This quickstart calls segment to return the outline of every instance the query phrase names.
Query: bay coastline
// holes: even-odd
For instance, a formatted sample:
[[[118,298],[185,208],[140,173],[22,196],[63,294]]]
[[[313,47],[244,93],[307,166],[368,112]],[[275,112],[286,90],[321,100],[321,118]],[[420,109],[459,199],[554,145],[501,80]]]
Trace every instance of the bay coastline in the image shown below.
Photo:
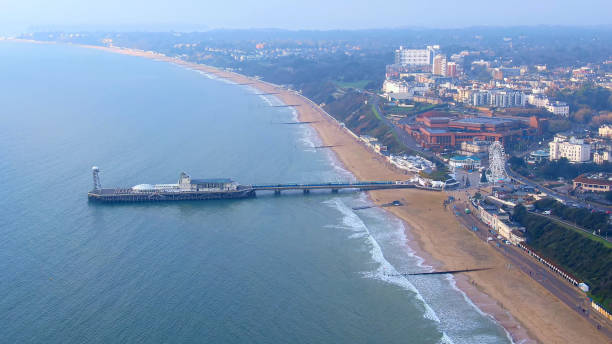
[[[602,339],[585,320],[578,317],[552,295],[520,271],[505,271],[503,257],[491,247],[480,242],[459,224],[450,211],[446,211],[440,206],[446,194],[417,190],[389,190],[368,192],[371,201],[378,206],[399,198],[407,206],[384,209],[404,222],[411,249],[429,265],[435,268],[460,268],[485,264],[498,268],[491,271],[466,274],[454,277],[458,288],[482,311],[490,315],[508,331],[515,342],[527,343],[536,342],[598,342]],[[299,121],[310,122],[323,144],[336,146],[331,148],[340,163],[358,179],[384,179],[395,180],[406,179],[406,176],[389,167],[381,157],[365,148],[339,123],[316,104],[296,92],[256,79],[204,65],[192,63],[151,52],[121,48],[82,45],[82,47],[147,58],[172,63],[240,84],[244,84],[266,93],[279,93],[274,96],[287,105],[295,105]]]

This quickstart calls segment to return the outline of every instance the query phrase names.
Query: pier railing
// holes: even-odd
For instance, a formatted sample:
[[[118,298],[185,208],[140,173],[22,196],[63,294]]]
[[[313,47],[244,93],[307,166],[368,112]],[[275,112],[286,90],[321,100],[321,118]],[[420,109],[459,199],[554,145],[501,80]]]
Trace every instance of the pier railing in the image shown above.
[[[251,188],[256,191],[274,191],[297,190],[308,190],[331,189],[332,191],[342,189],[353,189],[368,190],[381,189],[404,188],[414,188],[415,186],[413,183],[397,181],[362,181],[358,182],[337,182],[323,183],[301,184],[297,183],[289,184],[258,184],[250,185]]]

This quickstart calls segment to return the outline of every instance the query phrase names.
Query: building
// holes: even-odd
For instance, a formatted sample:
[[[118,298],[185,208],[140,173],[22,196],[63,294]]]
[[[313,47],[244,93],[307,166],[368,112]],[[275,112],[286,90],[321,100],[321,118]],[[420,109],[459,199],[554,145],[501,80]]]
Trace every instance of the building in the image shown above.
[[[499,107],[503,108],[510,107],[521,107],[525,106],[526,100],[525,95],[521,91],[511,90],[493,90],[488,92],[492,93],[491,94],[489,104],[492,107]]]
[[[410,172],[421,172],[430,173],[436,169],[436,165],[432,162],[419,156],[409,156],[405,155],[401,156],[395,155],[390,155],[389,160],[392,164],[401,169],[406,170]]]
[[[382,145],[378,140],[377,138],[370,136],[366,135],[362,135],[358,137],[360,138],[360,140],[368,147],[374,151],[374,152],[379,153],[383,152],[387,150],[387,146]]]
[[[590,173],[586,174],[583,174],[577,177],[573,181],[573,185],[574,189],[578,189],[583,191],[594,192],[607,192],[611,190],[612,182],[612,174],[608,173]]]
[[[525,161],[529,164],[533,164],[540,163],[544,161],[550,160],[550,155],[549,151],[543,150],[537,150],[532,152],[529,154],[529,158]]]
[[[601,125],[603,126],[599,127],[598,132],[599,136],[606,138],[612,138],[612,125]]]
[[[549,143],[549,148],[550,160],[557,160],[563,158],[565,158],[574,163],[580,163],[589,161],[591,157],[590,145],[579,139],[572,137],[568,140],[564,136],[556,135],[553,141]]]
[[[386,93],[408,93],[409,91],[408,85],[405,82],[392,80],[385,80],[383,84],[383,92]]]
[[[475,137],[472,141],[467,141],[461,142],[461,146],[460,153],[464,155],[471,155],[482,156],[487,154],[489,147],[491,143],[490,141],[481,140]]]
[[[547,97],[540,94],[530,94],[527,98],[527,103],[534,106],[538,108],[545,108],[547,107],[549,103],[549,99]]]
[[[505,108],[508,107],[524,107],[528,98],[520,91],[505,89],[498,89],[496,90],[477,91],[472,93],[471,101],[471,105],[476,106],[485,106]]]
[[[611,162],[612,154],[607,150],[598,150],[593,153],[593,163],[601,165],[608,162]]]
[[[437,75],[446,76],[447,68],[447,63],[446,56],[442,55],[438,54],[440,55],[436,55],[433,59],[432,66],[432,74]]]
[[[449,164],[452,169],[459,168],[470,170],[474,170],[480,168],[481,164],[480,158],[473,156],[462,156],[458,155],[450,158],[449,160]]]
[[[524,228],[510,221],[508,212],[505,211],[494,205],[486,203],[482,203],[478,205],[478,215],[482,222],[486,224],[504,238],[515,244],[525,241]]]
[[[457,66],[456,62],[447,62],[446,65],[446,76],[449,77],[454,78],[458,77],[458,73]]]
[[[463,142],[473,142],[474,140],[489,141],[499,141],[503,143],[536,134],[538,129],[532,126],[531,121],[528,123],[517,119],[482,117],[456,117],[444,112],[431,111],[418,115],[413,123],[404,126],[404,129],[414,137],[422,147],[431,148],[435,150],[441,150],[447,148],[455,148]],[[537,119],[534,123],[537,125]]]
[[[562,117],[569,117],[569,115],[570,109],[568,104],[563,102],[557,101],[553,101],[555,102],[550,102],[546,107],[547,110],[557,116]]]
[[[500,70],[502,73],[504,78],[512,77],[516,77],[522,75],[521,68],[514,67],[510,68],[503,68],[504,67],[500,68]]]
[[[496,227],[498,222],[505,220],[509,220],[509,214],[505,211],[497,206],[487,203],[483,203],[481,202],[478,206],[478,215],[481,221],[492,228]]]
[[[398,50],[395,51],[395,64],[403,66],[417,66],[432,65],[434,57],[440,48],[437,44],[432,46],[428,46],[426,49],[407,49],[401,46]]]

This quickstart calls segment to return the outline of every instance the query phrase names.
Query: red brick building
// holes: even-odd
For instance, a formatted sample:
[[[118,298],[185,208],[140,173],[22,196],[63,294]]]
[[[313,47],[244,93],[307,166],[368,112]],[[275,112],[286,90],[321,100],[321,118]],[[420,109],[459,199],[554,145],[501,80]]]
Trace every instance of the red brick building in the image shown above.
[[[471,141],[475,139],[490,141],[500,141],[505,144],[511,141],[520,139],[520,138],[536,134],[538,130],[538,123],[537,119],[532,119],[528,122],[511,118],[489,117],[457,117],[444,112],[435,111],[431,111],[420,115],[416,119],[414,124],[405,125],[404,129],[414,137],[422,146],[436,150],[455,147],[464,141]]]

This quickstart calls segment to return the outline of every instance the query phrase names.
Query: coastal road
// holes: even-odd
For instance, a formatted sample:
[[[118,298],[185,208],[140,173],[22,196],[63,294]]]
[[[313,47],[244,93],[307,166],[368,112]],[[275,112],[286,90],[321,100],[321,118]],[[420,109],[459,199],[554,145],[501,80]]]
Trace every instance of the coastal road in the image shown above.
[[[607,206],[598,204],[590,203],[580,199],[567,195],[561,194],[544,186],[529,179],[513,171],[508,163],[506,161],[506,172],[512,179],[516,180],[521,183],[532,187],[537,188],[545,192],[551,196],[561,200],[566,203],[576,203],[581,204],[587,206],[591,209],[604,212],[612,210],[612,207]]]
[[[603,331],[612,341],[612,326],[591,309],[589,301],[579,289],[560,277],[557,273],[552,272],[549,268],[532,257],[516,246],[504,244],[502,241],[496,239],[496,235],[490,233],[489,228],[476,217],[474,213],[466,214],[462,211],[466,208],[474,210],[467,200],[466,192],[457,191],[452,193],[455,198],[463,200],[450,204],[451,211],[454,204],[456,207],[456,212],[458,220],[462,224],[479,238],[486,243],[489,236],[495,239],[488,242],[508,260],[509,264],[504,268],[509,269],[519,269],[529,276],[545,288],[578,314],[589,321],[596,329],[600,324],[602,333]],[[478,228],[478,231],[472,231],[474,227]]]

